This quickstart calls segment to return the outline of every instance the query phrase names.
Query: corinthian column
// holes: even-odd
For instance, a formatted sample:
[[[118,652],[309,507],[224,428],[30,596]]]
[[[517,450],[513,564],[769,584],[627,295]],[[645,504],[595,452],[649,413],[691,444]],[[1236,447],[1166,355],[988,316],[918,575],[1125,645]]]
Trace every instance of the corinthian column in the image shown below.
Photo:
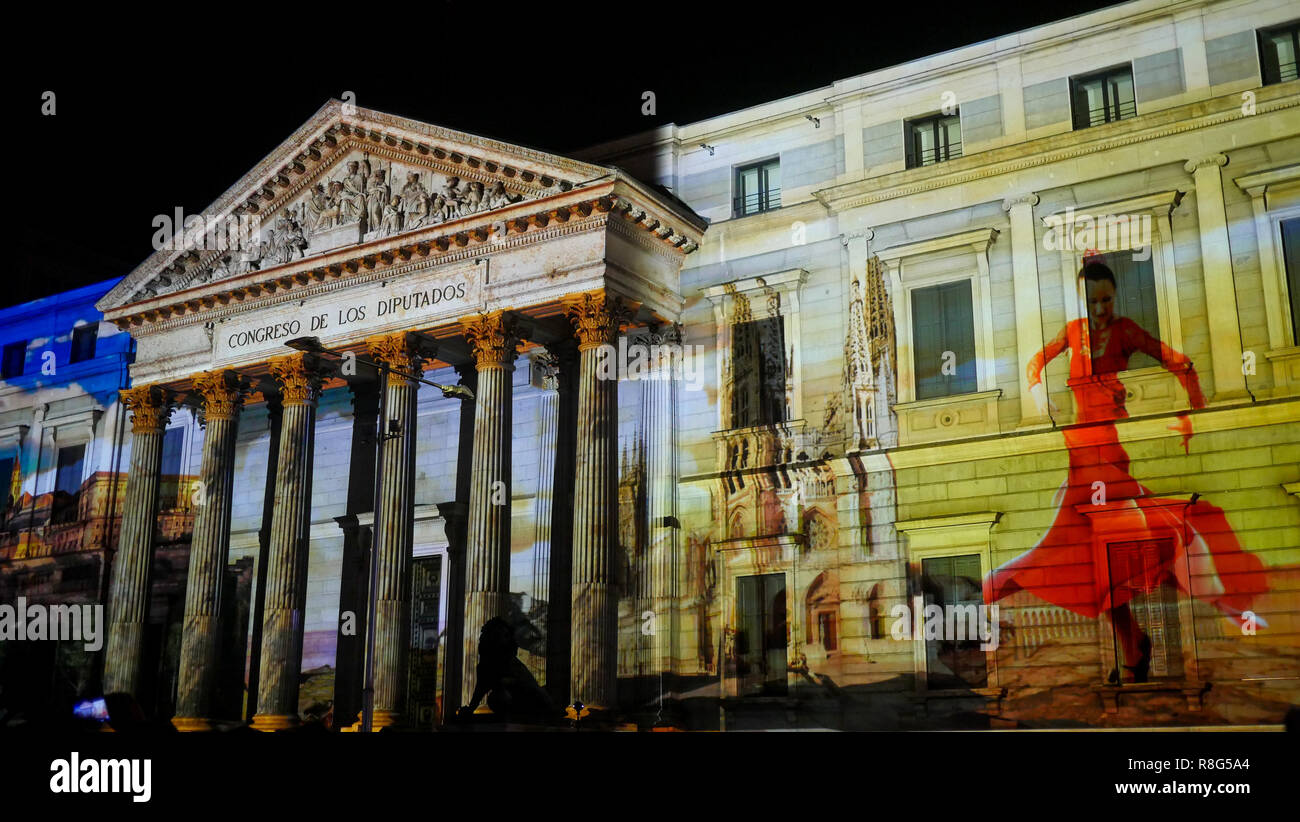
[[[298,353],[270,360],[270,370],[281,390],[282,416],[267,571],[258,690],[258,710],[251,727],[264,731],[280,730],[298,723],[298,682],[301,664],[313,459],[315,414],[322,378],[311,355]]]
[[[142,642],[150,595],[150,576],[156,520],[163,433],[173,407],[172,393],[158,386],[144,385],[120,391],[120,399],[132,414],[132,452],[125,496],[125,505],[109,595],[109,632],[104,671],[104,689],[106,693],[137,693]]]
[[[479,633],[490,618],[504,615],[509,589],[510,555],[510,468],[512,377],[519,339],[511,316],[500,311],[460,321],[464,335],[473,348],[476,364],[478,388],[476,396],[467,530],[465,619],[463,628],[462,701],[472,700],[475,691]]]
[[[586,294],[566,306],[579,341],[579,376],[575,482],[572,543],[571,698],[596,711],[616,708],[618,595],[614,575],[617,540],[617,368],[600,367],[603,346],[612,346],[631,313],[621,300],[602,293]]]
[[[548,603],[548,616],[550,612],[551,554],[552,520],[554,505],[554,479],[557,436],[559,426],[558,359],[548,352],[543,352],[534,357],[533,364],[540,378],[542,391],[538,404],[537,448],[538,458],[538,474],[535,513],[535,525],[533,549],[532,595],[537,599]],[[546,658],[531,657],[532,665],[530,669],[541,685],[546,686]]]
[[[189,565],[179,675],[176,715],[171,722],[181,731],[211,730],[210,716],[218,671],[221,618],[221,590],[229,546],[235,449],[239,416],[247,391],[247,384],[231,371],[218,373],[203,373],[193,379],[194,388],[202,400],[202,417],[206,430],[201,467],[202,497],[196,514]]]
[[[373,730],[398,724],[405,706],[407,678],[407,658],[411,639],[410,610],[411,559],[413,549],[416,409],[418,384],[415,380],[390,372],[385,381],[387,422],[383,423],[382,471],[376,544],[377,598],[375,620]],[[416,341],[405,332],[367,338],[366,343],[371,357],[381,364],[404,374],[420,375],[422,361]]]
[[[674,377],[674,369],[681,370],[683,353],[680,331],[677,326],[670,326],[661,333],[656,330],[645,336],[642,343],[650,346],[651,375],[642,387],[642,409],[645,455],[645,480],[648,516],[649,604],[654,616],[653,656],[649,666],[651,674],[671,671],[676,585],[676,508],[675,419],[677,383]],[[637,614],[637,622],[642,623],[641,614]]]

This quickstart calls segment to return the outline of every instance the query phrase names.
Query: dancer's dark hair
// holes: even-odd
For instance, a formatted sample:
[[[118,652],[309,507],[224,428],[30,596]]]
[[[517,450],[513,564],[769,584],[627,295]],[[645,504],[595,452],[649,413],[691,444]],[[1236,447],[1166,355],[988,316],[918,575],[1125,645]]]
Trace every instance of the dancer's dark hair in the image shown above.
[[[1086,259],[1078,276],[1085,280],[1094,281],[1107,281],[1117,287],[1116,279],[1112,270],[1098,259],[1094,258],[1090,259]]]

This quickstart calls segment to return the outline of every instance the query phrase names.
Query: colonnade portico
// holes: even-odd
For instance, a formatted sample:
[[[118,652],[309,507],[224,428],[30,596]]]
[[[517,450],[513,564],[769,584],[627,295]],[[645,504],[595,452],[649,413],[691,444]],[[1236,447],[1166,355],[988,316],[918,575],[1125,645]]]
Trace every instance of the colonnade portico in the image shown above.
[[[328,652],[328,608],[305,604],[313,518],[358,529],[367,506],[359,424],[381,393],[386,417],[376,421],[378,471],[371,555],[377,590],[373,656],[374,727],[405,723],[417,475],[431,470],[458,479],[444,518],[448,590],[464,600],[448,602],[444,667],[444,720],[473,699],[480,627],[510,604],[512,376],[516,359],[544,346],[557,366],[553,465],[537,550],[549,567],[531,577],[547,603],[546,685],[555,701],[575,699],[595,708],[616,708],[618,590],[613,561],[617,536],[616,379],[601,379],[596,353],[627,325],[665,325],[680,319],[679,275],[686,256],[698,248],[707,223],[685,205],[618,170],[331,101],[208,208],[209,225],[255,222],[261,236],[231,245],[175,243],[159,249],[96,304],[106,318],[137,339],[131,390],[123,394],[136,432],[120,543],[109,599],[110,630],[104,682],[114,690],[136,692],[147,610],[162,431],[177,396],[201,408],[207,428],[202,464],[205,498],[195,522],[178,688],[177,726],[207,728],[211,710],[222,568],[229,555],[234,438],[242,403],[266,399],[275,447],[255,496],[264,498],[252,635],[257,694],[248,694],[254,727],[271,731],[295,724],[307,616],[317,659]],[[416,400],[421,369],[454,367],[475,397],[462,403],[456,467],[417,465]],[[340,503],[311,500],[317,404],[328,391],[364,385],[365,402],[354,402],[351,481]],[[348,639],[346,659],[336,632],[335,663],[348,666],[345,701],[355,700],[356,641]],[[374,363],[389,369],[376,395],[368,389]],[[345,536],[356,572],[363,531]],[[372,363],[340,380],[348,354]],[[310,352],[285,344],[309,336],[323,349]],[[362,603],[350,581],[349,610]]]
[[[236,438],[241,410],[259,381],[281,406],[257,688],[253,728],[270,732],[297,725],[317,403],[338,368],[322,356],[296,351],[251,366],[196,374],[187,380],[130,389],[122,395],[133,411],[137,444],[128,481],[127,522],[111,595],[113,636],[119,638],[110,657],[113,688],[133,693],[140,654],[139,631],[148,594],[147,566],[152,553],[152,532],[145,526],[156,505],[162,427],[171,407],[183,396],[196,407],[207,431],[202,454],[202,486],[191,550],[175,725],[182,730],[210,730],[221,620],[221,579],[229,549]],[[616,476],[617,380],[602,378],[596,363],[599,346],[613,343],[632,317],[632,301],[597,291],[569,297],[562,305],[573,334],[557,337],[555,317],[543,336],[552,350],[579,352],[551,358],[577,395],[577,434],[572,453],[556,463],[576,469],[572,508],[556,511],[571,523],[572,557],[557,552],[552,561],[564,566],[559,578],[571,577],[569,696],[595,709],[616,709],[617,610],[619,593],[614,584]],[[466,583],[461,647],[447,650],[461,655],[463,703],[474,696],[479,630],[493,616],[507,616],[510,552],[511,375],[525,335],[548,320],[531,320],[518,312],[498,311],[461,317],[454,326],[468,346],[477,375],[472,449],[458,458],[472,463],[464,572]],[[387,393],[385,420],[380,422],[382,471],[374,559],[378,575],[374,651],[374,728],[403,724],[410,631],[410,600],[416,448],[416,379],[436,348],[422,334],[399,332],[366,337],[353,347],[370,361],[389,370],[380,385]]]

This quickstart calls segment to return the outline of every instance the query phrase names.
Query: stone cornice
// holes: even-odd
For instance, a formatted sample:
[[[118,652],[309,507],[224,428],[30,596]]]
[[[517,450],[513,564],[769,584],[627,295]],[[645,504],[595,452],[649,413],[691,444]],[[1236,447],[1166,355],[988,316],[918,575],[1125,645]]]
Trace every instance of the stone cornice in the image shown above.
[[[876,252],[877,256],[887,263],[911,256],[969,246],[976,252],[984,252],[1000,233],[996,228],[982,228],[956,234],[897,245]]]
[[[1091,133],[1070,131],[996,149],[974,153],[943,163],[885,174],[816,191],[812,195],[833,214],[867,205],[1064,161],[1086,155],[1207,128],[1244,118],[1239,95],[1225,95],[1211,100],[1196,102],[1084,130]],[[1300,106],[1300,96],[1280,86],[1258,88],[1255,117]]]
[[[808,277],[807,269],[796,268],[761,276],[751,277],[702,289],[701,293],[712,302],[731,293],[764,291],[771,289],[779,291],[792,291],[805,283]]]
[[[1098,216],[1114,216],[1126,214],[1135,214],[1158,210],[1167,215],[1180,204],[1184,196],[1184,192],[1173,190],[1144,195],[1137,197],[1069,207],[1042,217],[1041,220],[1046,227],[1067,226],[1082,218],[1094,218]]]
[[[1300,181],[1300,164],[1292,164],[1265,171],[1234,178],[1234,183],[1244,192],[1251,193],[1251,189],[1265,189],[1269,186]]]
[[[917,530],[937,528],[947,528],[982,525],[990,527],[1002,516],[1001,512],[986,511],[974,513],[898,521],[895,525],[896,530],[904,533]]]

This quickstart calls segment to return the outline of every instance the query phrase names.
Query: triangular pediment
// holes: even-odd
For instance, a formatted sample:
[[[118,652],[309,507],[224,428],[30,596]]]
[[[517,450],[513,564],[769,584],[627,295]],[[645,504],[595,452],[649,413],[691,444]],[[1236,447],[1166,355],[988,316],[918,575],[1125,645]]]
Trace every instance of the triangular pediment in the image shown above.
[[[189,288],[287,264],[349,246],[407,233],[505,208],[519,202],[567,191],[577,183],[615,173],[612,169],[353,106],[333,100],[200,215],[161,215],[155,223],[155,252],[102,299],[96,307],[105,311]]]

